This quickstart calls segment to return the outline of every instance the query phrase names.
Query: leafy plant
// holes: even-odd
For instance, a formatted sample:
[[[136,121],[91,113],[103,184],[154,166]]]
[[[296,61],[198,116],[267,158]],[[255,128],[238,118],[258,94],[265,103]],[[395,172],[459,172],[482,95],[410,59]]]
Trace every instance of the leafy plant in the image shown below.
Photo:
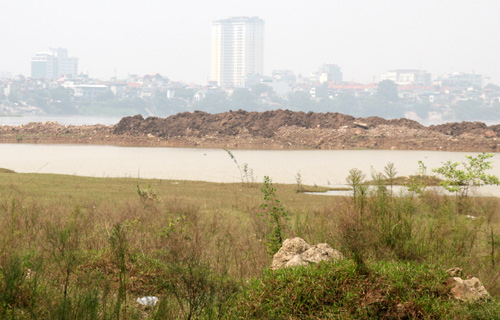
[[[287,227],[289,219],[287,212],[284,209],[276,194],[276,190],[273,186],[269,176],[264,176],[264,186],[260,189],[264,196],[265,203],[261,204],[261,208],[268,211],[261,216],[266,216],[269,221],[268,223],[272,230],[268,234],[266,244],[268,248],[268,254],[273,255],[280,249],[285,237],[284,232]]]
[[[389,182],[391,193],[392,194],[393,187],[394,183],[397,173],[394,163],[390,162],[388,162],[386,166],[384,168],[385,175]]]
[[[485,174],[486,170],[492,169],[492,162],[486,160],[493,157],[493,154],[480,153],[477,157],[470,156],[466,156],[467,161],[461,163],[448,161],[444,163],[442,167],[432,170],[445,178],[441,183],[444,188],[450,192],[455,193],[460,197],[463,198],[467,197],[471,188],[486,185],[499,185],[500,181],[497,176]],[[461,164],[464,169],[458,169]]]
[[[254,182],[255,182],[255,178],[253,169],[249,167],[247,163],[244,163],[243,166],[243,176],[245,180],[245,181],[248,185],[253,186]]]
[[[419,196],[423,195],[427,187],[427,184],[423,178],[425,177],[427,172],[427,168],[424,163],[420,160],[418,162],[419,167],[418,172],[418,177],[412,176],[410,179],[408,186],[408,191],[409,191],[413,192]]]
[[[366,202],[366,198],[368,190],[368,186],[365,180],[365,174],[359,169],[354,168],[349,171],[349,174],[346,179],[348,185],[352,188],[353,192],[353,201],[358,212],[360,216],[362,216],[363,210]]]
[[[297,189],[296,187],[296,192],[303,192],[305,191],[304,187],[302,183],[302,176],[300,171],[298,171],[295,177],[296,183]]]
[[[137,185],[137,192],[139,196],[142,203],[146,206],[150,204],[155,201],[158,201],[156,191],[152,188],[150,184],[145,188],[141,188],[138,182]]]

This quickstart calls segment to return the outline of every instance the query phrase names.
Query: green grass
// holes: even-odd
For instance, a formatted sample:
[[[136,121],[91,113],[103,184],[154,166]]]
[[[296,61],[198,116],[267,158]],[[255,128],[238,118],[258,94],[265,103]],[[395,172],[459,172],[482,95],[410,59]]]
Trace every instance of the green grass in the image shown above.
[[[393,185],[400,186],[408,186],[412,183],[422,183],[428,186],[439,186],[442,180],[434,176],[430,176],[426,175],[422,176],[418,175],[411,175],[406,177],[399,176],[401,177],[396,177],[393,181]],[[391,181],[388,179],[382,179],[380,182],[384,185],[390,185]],[[379,183],[376,181],[369,181],[368,184],[371,185],[376,185]]]
[[[0,173],[15,173],[15,171],[8,169],[4,168],[0,168]]]
[[[316,192],[318,193],[332,191],[346,191],[353,190],[349,187],[333,187],[314,186],[304,185],[299,192],[305,193],[306,192],[310,192],[314,193]]]
[[[261,277],[252,281],[248,288],[235,297],[236,307],[230,317],[237,319],[366,319],[397,318],[414,319],[419,318],[446,319],[454,305],[448,298],[445,283],[447,276],[440,268],[427,267],[412,263],[388,262],[378,262],[369,264],[369,272],[365,274],[357,273],[354,263],[348,260],[335,263],[323,263],[306,268],[284,269],[276,271],[265,271]],[[500,310],[496,303],[496,310]]]
[[[100,319],[126,318],[151,319],[201,318],[314,319],[368,319],[395,316],[401,311],[408,318],[447,319],[490,319],[498,310],[496,298],[500,296],[499,272],[500,202],[497,198],[469,198],[468,214],[478,217],[473,220],[455,213],[456,199],[428,192],[419,197],[413,195],[393,197],[388,193],[380,192],[355,201],[350,197],[327,197],[296,192],[296,185],[274,185],[278,197],[291,220],[283,229],[287,237],[299,236],[312,244],[326,242],[348,257],[344,262],[290,270],[268,271],[271,262],[265,243],[271,228],[261,215],[263,199],[259,184],[249,185],[151,179],[78,177],[65,175],[9,173],[0,171],[0,318],[32,319],[37,318],[85,318],[81,314],[95,315]],[[495,300],[481,305],[456,304],[443,293],[444,270],[456,266],[481,279]],[[135,298],[154,294],[160,298],[160,306],[145,311],[135,303]],[[365,273],[353,262],[357,256],[366,266]],[[155,196],[139,196],[138,190],[146,190]]]

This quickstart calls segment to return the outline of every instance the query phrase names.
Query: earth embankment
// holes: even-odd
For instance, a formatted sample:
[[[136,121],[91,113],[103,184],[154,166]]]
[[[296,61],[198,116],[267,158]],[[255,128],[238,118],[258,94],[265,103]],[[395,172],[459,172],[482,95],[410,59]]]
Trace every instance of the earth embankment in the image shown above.
[[[338,113],[309,113],[280,110],[261,112],[249,112],[240,110],[216,114],[211,114],[199,111],[181,113],[165,118],[135,116],[122,118],[116,125],[86,125],[82,126],[62,125],[55,122],[34,123],[18,126],[0,126],[0,143],[64,143],[142,146],[200,147],[255,149],[379,149],[466,151],[475,152],[498,152],[500,145],[497,137],[500,133],[500,125],[488,126],[480,122],[472,122],[450,123],[426,127],[415,121],[404,119],[387,120],[379,117],[358,118]]]

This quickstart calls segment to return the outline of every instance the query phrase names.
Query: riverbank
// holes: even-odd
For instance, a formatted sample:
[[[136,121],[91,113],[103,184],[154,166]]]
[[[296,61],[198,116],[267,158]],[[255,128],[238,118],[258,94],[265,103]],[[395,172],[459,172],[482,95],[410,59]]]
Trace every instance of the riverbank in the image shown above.
[[[182,113],[166,118],[144,118],[140,115],[122,118],[116,125],[62,125],[55,122],[32,123],[16,126],[0,126],[0,143],[84,144],[125,146],[219,148],[242,149],[300,150],[320,149],[327,150],[353,150],[357,149],[396,150],[460,151],[469,152],[498,152],[500,148],[500,125],[487,126],[480,122],[471,122],[451,123],[426,127],[414,121],[406,119],[398,119],[388,120],[376,117],[357,118],[337,113],[308,113],[277,110],[262,112],[251,112],[241,111],[212,114],[202,112]]]
[[[59,318],[77,319],[80,314],[111,318],[159,319],[185,319],[196,302],[199,318],[237,319],[304,318],[339,319],[372,319],[377,318],[488,319],[499,312],[498,251],[492,252],[488,241],[500,231],[497,198],[471,198],[469,216],[457,214],[455,199],[428,192],[420,196],[396,197],[382,192],[363,198],[363,217],[350,197],[324,197],[296,192],[297,185],[273,184],[273,199],[266,198],[259,185],[250,183],[215,183],[156,179],[79,177],[70,175],[26,174],[0,172],[0,211],[5,218],[0,221],[0,243],[5,249],[0,260],[0,268],[7,271],[0,278],[0,287],[10,294],[0,295],[0,316],[28,319]],[[287,238],[300,237],[311,243],[327,243],[345,256],[343,261],[272,271],[268,242],[275,233],[268,212],[261,204],[285,209],[288,219],[281,220],[280,231]],[[479,277],[493,299],[474,303],[464,303],[451,298],[445,270],[460,266],[464,273]],[[137,297],[156,296],[159,304],[149,309],[138,305]]]

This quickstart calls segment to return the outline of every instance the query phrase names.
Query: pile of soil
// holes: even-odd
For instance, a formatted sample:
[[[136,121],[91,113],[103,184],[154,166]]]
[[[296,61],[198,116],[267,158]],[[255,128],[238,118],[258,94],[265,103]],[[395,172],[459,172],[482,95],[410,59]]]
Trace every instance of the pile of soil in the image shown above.
[[[496,152],[500,147],[497,137],[500,133],[500,125],[488,126],[480,122],[471,122],[451,123],[426,127],[415,121],[404,119],[387,120],[379,117],[358,118],[338,113],[308,113],[283,110],[260,112],[249,112],[240,110],[216,114],[211,114],[199,111],[182,113],[166,118],[149,117],[145,119],[140,115],[122,118],[118,124],[110,126],[101,125],[73,126],[61,125],[55,122],[34,123],[18,126],[0,126],[0,143],[73,143],[139,146],[204,147],[223,148],[272,149],[379,149]]]

